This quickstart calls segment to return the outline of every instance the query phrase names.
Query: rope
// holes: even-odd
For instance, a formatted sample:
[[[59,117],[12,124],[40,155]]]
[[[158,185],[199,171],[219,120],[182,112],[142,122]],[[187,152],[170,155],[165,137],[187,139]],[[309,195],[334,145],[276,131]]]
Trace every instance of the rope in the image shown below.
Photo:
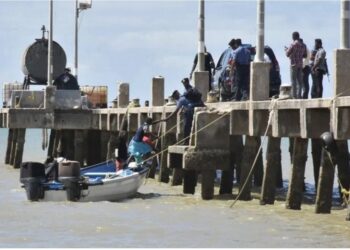
[[[350,195],[350,192],[345,188],[344,187],[341,182],[340,180],[338,170],[337,172],[335,166],[335,165],[332,159],[330,152],[326,150],[327,155],[329,158],[331,163],[334,170],[334,172],[336,172],[337,180],[338,183],[340,187],[341,191],[341,192],[343,195],[343,199],[348,207],[349,204],[348,197],[346,196]]]
[[[269,116],[268,123],[261,143],[253,162],[250,170],[247,177],[238,194],[236,198],[229,207],[231,208],[235,205],[243,191],[248,182],[249,181],[254,169],[259,155],[262,149],[262,145],[263,145],[267,136],[267,133],[272,120],[272,115],[275,110],[275,108],[274,110],[275,105],[279,99],[272,99]]]

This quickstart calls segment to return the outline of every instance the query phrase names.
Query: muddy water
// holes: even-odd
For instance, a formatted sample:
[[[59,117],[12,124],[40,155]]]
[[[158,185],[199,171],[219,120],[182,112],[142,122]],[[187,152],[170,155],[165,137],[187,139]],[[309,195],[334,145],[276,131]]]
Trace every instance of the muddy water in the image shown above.
[[[231,210],[232,197],[220,197],[216,195],[214,200],[204,202],[200,197],[200,184],[195,195],[182,195],[182,187],[173,187],[150,180],[141,188],[136,198],[114,203],[110,202],[86,203],[59,202],[33,203],[26,201],[25,194],[18,183],[19,171],[2,164],[0,168],[0,219],[1,223],[0,236],[0,247],[183,247],[340,247],[350,247],[350,222],[344,221],[347,211],[336,206],[330,215],[318,215],[314,213],[314,204],[303,204],[301,211],[286,210],[283,201],[277,201],[275,205],[260,206],[257,199],[247,202],[238,202]],[[43,154],[40,150],[40,139],[36,141],[27,136],[24,160],[33,159],[38,161]],[[1,130],[0,161],[4,159],[4,143],[7,139]]]

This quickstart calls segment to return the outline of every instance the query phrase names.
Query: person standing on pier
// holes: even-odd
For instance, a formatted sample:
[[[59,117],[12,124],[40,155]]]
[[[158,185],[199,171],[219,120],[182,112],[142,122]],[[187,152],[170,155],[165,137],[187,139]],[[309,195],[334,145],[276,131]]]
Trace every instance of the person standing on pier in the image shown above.
[[[79,90],[80,88],[76,78],[71,74],[71,70],[70,68],[66,68],[63,74],[62,74],[54,81],[53,85],[56,86],[57,90]]]
[[[209,91],[213,90],[212,89],[212,77],[215,73],[215,63],[213,58],[211,54],[208,52],[207,51],[206,47],[204,47],[204,70],[209,72],[209,84],[208,82],[209,87]],[[197,66],[198,62],[198,53],[197,53],[194,59],[194,61],[192,69],[190,73],[190,79],[192,79],[192,75],[194,71]]]
[[[307,57],[306,47],[300,40],[300,36],[298,32],[293,32],[292,35],[293,42],[292,43],[289,47],[285,47],[286,55],[286,56],[290,58],[290,71],[292,87],[292,94],[293,98],[301,99],[301,92],[303,84],[302,72],[303,66],[303,58]]]
[[[236,39],[235,42],[234,50],[232,54],[231,69],[230,75],[231,75],[235,74],[235,78],[237,87],[237,91],[234,98],[237,101],[244,101],[249,99],[249,88],[250,68],[251,54],[249,50],[246,48],[242,46],[242,42],[241,39]]]
[[[326,62],[326,52],[322,46],[322,40],[320,39],[315,39],[315,54],[313,66],[312,65],[311,71],[313,82],[312,84],[311,95],[312,98],[321,98],[323,94],[323,76],[324,74],[328,74],[328,68]]]
[[[300,42],[303,43],[306,49],[306,56],[307,57],[303,58],[303,67],[302,71],[303,79],[302,92],[301,94],[303,99],[308,99],[309,89],[309,77],[311,72],[310,63],[311,53],[309,49],[308,49],[306,45],[303,41],[304,40],[300,38]]]
[[[184,125],[183,129],[184,137],[184,144],[187,145],[189,144],[189,140],[191,131],[194,112],[194,108],[197,107],[201,107],[205,106],[202,100],[201,99],[202,94],[195,88],[190,85],[189,83],[189,79],[187,78],[183,78],[182,82],[185,88],[185,92],[181,97],[180,94],[176,89],[172,94],[172,98],[177,101],[177,105],[176,110],[163,120],[166,121],[170,119],[170,118],[176,114],[181,110],[184,110]]]

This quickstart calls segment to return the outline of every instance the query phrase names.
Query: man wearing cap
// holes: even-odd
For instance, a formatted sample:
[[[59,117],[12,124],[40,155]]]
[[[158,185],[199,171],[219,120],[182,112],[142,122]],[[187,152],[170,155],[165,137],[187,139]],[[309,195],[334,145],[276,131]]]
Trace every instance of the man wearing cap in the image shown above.
[[[168,120],[173,116],[179,112],[180,110],[184,110],[184,125],[183,130],[185,141],[184,139],[184,144],[187,145],[189,144],[189,138],[191,131],[192,124],[194,112],[194,108],[197,107],[201,107],[205,106],[201,99],[201,95],[199,91],[191,86],[188,78],[183,78],[182,82],[185,88],[185,92],[181,97],[180,94],[176,89],[172,94],[172,98],[176,101],[177,105],[176,110],[172,113],[166,118],[165,117],[164,121]]]
[[[329,73],[327,72],[328,70],[326,64],[326,52],[322,46],[322,40],[320,39],[315,39],[315,52],[316,52],[313,65],[311,69],[312,79],[313,81],[311,91],[311,97],[314,98],[321,98],[323,94],[323,75]]]

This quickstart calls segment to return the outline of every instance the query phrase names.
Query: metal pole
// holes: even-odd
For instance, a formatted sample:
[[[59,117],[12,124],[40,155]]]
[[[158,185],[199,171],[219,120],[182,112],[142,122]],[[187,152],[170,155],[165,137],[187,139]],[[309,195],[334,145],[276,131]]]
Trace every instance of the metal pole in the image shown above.
[[[265,1],[263,0],[258,0],[257,3],[257,25],[258,29],[257,40],[256,54],[255,61],[258,62],[263,62],[264,60],[264,28],[265,8]]]
[[[341,49],[345,49],[350,48],[349,32],[350,24],[349,15],[350,5],[348,0],[341,0],[341,35],[340,40],[341,42],[340,47]]]
[[[78,25],[79,11],[78,0],[76,0],[75,15],[75,49],[74,66],[74,73],[77,80],[78,78]]]
[[[51,86],[52,86],[52,75],[53,71],[52,58],[52,45],[53,27],[53,0],[50,0],[49,9],[49,28],[48,47],[48,68],[47,73],[48,85]]]
[[[199,0],[199,16],[198,25],[199,25],[198,29],[199,33],[198,48],[198,70],[200,71],[204,71],[204,45],[205,47],[204,39],[205,35],[204,24],[204,0]]]

